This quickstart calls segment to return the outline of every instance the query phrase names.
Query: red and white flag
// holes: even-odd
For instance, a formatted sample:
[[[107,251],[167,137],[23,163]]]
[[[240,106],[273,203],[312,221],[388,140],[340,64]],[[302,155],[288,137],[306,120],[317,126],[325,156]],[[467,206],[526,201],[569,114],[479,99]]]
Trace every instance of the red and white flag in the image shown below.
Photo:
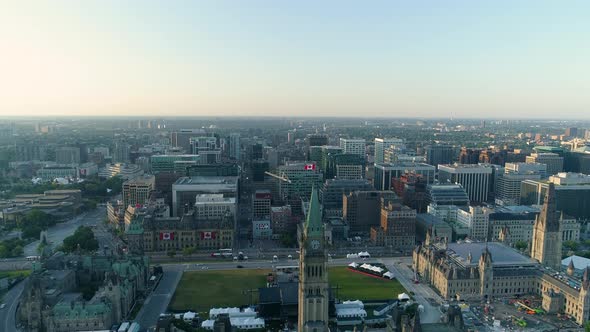
[[[160,240],[173,240],[174,238],[174,234],[169,232],[163,232],[161,233],[160,234]]]

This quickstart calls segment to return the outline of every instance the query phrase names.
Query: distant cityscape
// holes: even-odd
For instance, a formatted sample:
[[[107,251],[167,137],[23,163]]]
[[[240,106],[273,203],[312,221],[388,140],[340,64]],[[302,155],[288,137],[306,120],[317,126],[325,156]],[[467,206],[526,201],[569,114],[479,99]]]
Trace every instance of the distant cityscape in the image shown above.
[[[583,330],[590,318],[590,122],[523,120],[275,118],[123,118],[35,119],[5,119],[0,121],[0,317],[1,331],[328,331],[422,331]]]

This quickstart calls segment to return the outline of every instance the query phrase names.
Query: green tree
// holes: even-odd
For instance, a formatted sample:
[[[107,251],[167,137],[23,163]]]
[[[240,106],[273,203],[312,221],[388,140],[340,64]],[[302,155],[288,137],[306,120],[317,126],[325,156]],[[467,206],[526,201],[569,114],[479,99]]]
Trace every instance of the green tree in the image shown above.
[[[62,250],[65,252],[71,252],[75,251],[78,247],[85,251],[96,251],[99,247],[98,241],[97,241],[91,228],[84,226],[79,226],[72,236],[66,237],[63,241]]]
[[[24,252],[23,247],[20,245],[16,245],[11,251],[11,256],[14,257],[21,256]]]
[[[515,247],[519,250],[523,250],[527,248],[528,247],[528,243],[525,241],[518,241],[515,243]]]
[[[567,249],[567,250],[576,251],[579,247],[579,243],[578,243],[574,241],[566,241],[563,243],[563,247]]]
[[[590,321],[586,323],[585,326],[585,332],[590,332]]]
[[[4,244],[0,244],[0,258],[5,258],[9,257],[10,252]]]
[[[172,258],[176,255],[176,251],[172,249],[171,249],[167,251],[167,257],[168,255],[171,259]]]
[[[193,254],[194,252],[194,248],[192,247],[185,247],[187,248],[183,248],[182,251],[183,256],[189,256]]]

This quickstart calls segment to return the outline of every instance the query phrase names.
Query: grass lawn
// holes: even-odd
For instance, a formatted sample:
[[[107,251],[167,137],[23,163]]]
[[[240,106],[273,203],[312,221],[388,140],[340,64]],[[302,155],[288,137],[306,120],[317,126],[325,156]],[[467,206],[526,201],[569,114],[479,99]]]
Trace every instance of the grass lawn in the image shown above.
[[[0,279],[7,277],[16,277],[20,275],[24,277],[28,276],[31,272],[31,270],[13,270],[9,271],[0,271]]]
[[[212,307],[232,307],[250,304],[250,296],[255,304],[258,298],[258,292],[242,294],[244,290],[256,289],[260,287],[265,287],[266,283],[266,276],[271,270],[239,269],[237,270],[185,272],[182,277],[170,305],[171,310],[190,310],[198,312],[207,312]]]
[[[331,287],[339,286],[336,295],[340,300],[369,300],[396,299],[397,295],[406,291],[402,285],[396,280],[384,280],[375,278],[351,271],[346,267],[334,267],[329,269],[329,280]]]

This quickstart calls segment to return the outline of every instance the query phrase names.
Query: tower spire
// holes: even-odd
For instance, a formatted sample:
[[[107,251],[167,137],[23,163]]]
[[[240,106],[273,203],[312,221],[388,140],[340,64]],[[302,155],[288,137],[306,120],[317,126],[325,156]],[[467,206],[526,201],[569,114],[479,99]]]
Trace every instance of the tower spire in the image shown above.
[[[314,185],[311,192],[310,202],[305,225],[305,232],[307,236],[317,236],[322,237],[322,222],[321,209],[318,196],[317,190]]]

